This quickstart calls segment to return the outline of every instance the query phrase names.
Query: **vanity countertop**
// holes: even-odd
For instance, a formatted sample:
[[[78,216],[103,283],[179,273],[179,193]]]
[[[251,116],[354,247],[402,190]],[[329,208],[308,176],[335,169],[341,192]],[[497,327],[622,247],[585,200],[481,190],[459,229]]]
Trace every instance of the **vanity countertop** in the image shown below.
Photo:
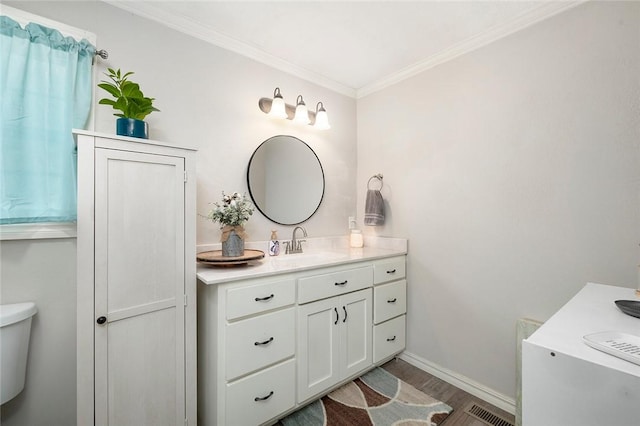
[[[293,272],[308,270],[330,266],[336,266],[356,262],[380,259],[407,253],[407,239],[375,237],[365,237],[365,246],[361,248],[350,248],[347,241],[341,238],[329,239],[308,239],[310,248],[303,253],[297,254],[282,254],[272,257],[267,254],[262,260],[249,262],[247,265],[232,267],[209,266],[198,263],[197,270],[197,279],[204,284],[216,284]],[[198,252],[213,250],[216,246],[200,246]],[[266,246],[266,241],[262,244],[247,243],[247,248],[259,248],[253,246]]]

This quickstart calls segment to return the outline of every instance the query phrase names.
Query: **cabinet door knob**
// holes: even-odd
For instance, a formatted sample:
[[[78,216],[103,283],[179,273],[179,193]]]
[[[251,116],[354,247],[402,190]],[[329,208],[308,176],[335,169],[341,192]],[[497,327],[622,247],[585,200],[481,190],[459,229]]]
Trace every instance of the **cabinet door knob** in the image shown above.
[[[253,344],[256,346],[266,345],[270,343],[274,340],[274,337],[269,338],[269,339],[262,342],[257,342],[257,341]]]
[[[101,316],[96,320],[97,324],[102,325],[106,323],[107,322],[107,318],[105,316]]]
[[[396,336],[391,337],[393,338],[389,338],[385,339],[388,341],[386,342],[391,342],[396,340]]]
[[[391,269],[393,270],[387,270],[386,273],[388,274],[392,274],[396,272],[396,269]]]
[[[339,320],[339,315],[336,307],[334,307],[334,310],[336,315],[336,319],[334,323],[334,325],[337,325]]]
[[[395,303],[397,300],[397,298],[395,298],[387,300],[387,303]]]
[[[274,299],[274,294],[272,294],[269,296],[260,298],[256,297],[255,300],[256,302],[263,301],[267,301],[272,299],[273,297]]]
[[[344,313],[345,315],[343,321],[343,323],[345,323],[347,319],[348,314],[347,313],[346,307],[344,305],[343,307]]]
[[[274,391],[271,391],[269,394],[263,397],[255,397],[254,400],[255,402],[262,401],[269,399],[274,393]]]
[[[348,282],[348,280],[346,280],[342,282],[335,282],[334,285],[337,286],[343,286],[347,284]]]

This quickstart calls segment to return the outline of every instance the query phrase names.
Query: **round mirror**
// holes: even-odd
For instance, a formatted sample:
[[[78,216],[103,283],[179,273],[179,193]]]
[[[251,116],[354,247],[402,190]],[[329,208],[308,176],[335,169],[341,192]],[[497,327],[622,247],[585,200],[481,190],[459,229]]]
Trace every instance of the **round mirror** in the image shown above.
[[[305,221],[311,217],[319,207],[323,197],[325,184],[322,166],[315,152],[303,141],[292,136],[284,135],[278,135],[270,138],[263,142],[254,152],[249,162],[247,177],[249,191],[255,205],[267,218],[276,223],[284,225],[294,225]]]

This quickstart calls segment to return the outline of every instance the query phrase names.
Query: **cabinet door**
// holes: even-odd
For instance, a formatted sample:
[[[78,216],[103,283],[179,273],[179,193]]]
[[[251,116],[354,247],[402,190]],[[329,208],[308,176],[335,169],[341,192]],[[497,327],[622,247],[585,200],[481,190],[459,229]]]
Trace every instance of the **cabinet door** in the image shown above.
[[[338,382],[339,378],[340,368],[338,361],[338,346],[340,342],[339,333],[341,329],[340,316],[338,310],[338,297],[319,301],[298,307],[298,402],[302,402],[316,395]]]
[[[96,148],[95,162],[95,318],[106,317],[106,322],[95,325],[95,425],[184,425],[185,411],[184,257],[184,158]]]
[[[321,393],[346,378],[366,369],[372,362],[372,293],[371,288],[315,302],[298,306],[298,402],[302,402]]]
[[[340,345],[342,370],[340,380],[356,374],[370,366],[372,362],[372,329],[371,325],[372,317],[372,293],[371,289],[367,289],[360,291],[344,295],[340,297],[340,304],[338,309],[342,311],[340,320],[342,328]]]

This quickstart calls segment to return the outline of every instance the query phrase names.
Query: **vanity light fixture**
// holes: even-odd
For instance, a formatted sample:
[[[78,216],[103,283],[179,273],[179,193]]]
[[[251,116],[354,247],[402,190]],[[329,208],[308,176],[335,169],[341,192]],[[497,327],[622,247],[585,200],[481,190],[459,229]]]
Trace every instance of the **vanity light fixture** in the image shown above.
[[[297,123],[310,125],[319,130],[330,129],[327,113],[322,102],[318,102],[315,111],[308,111],[301,94],[297,97],[295,106],[285,103],[279,88],[277,86],[274,91],[273,98],[260,98],[258,103],[260,110],[271,117],[291,120]]]
[[[296,102],[296,106],[295,115],[293,121],[299,124],[310,124],[309,112],[306,107],[306,105],[303,100],[302,95],[298,95]]]
[[[316,107],[314,128],[321,130],[325,130],[330,128],[328,120],[328,116],[322,102],[318,102]]]
[[[270,111],[268,115],[274,118],[278,118],[282,119],[287,118],[287,114],[286,110],[285,103],[278,87],[274,91],[274,96],[272,102]]]

